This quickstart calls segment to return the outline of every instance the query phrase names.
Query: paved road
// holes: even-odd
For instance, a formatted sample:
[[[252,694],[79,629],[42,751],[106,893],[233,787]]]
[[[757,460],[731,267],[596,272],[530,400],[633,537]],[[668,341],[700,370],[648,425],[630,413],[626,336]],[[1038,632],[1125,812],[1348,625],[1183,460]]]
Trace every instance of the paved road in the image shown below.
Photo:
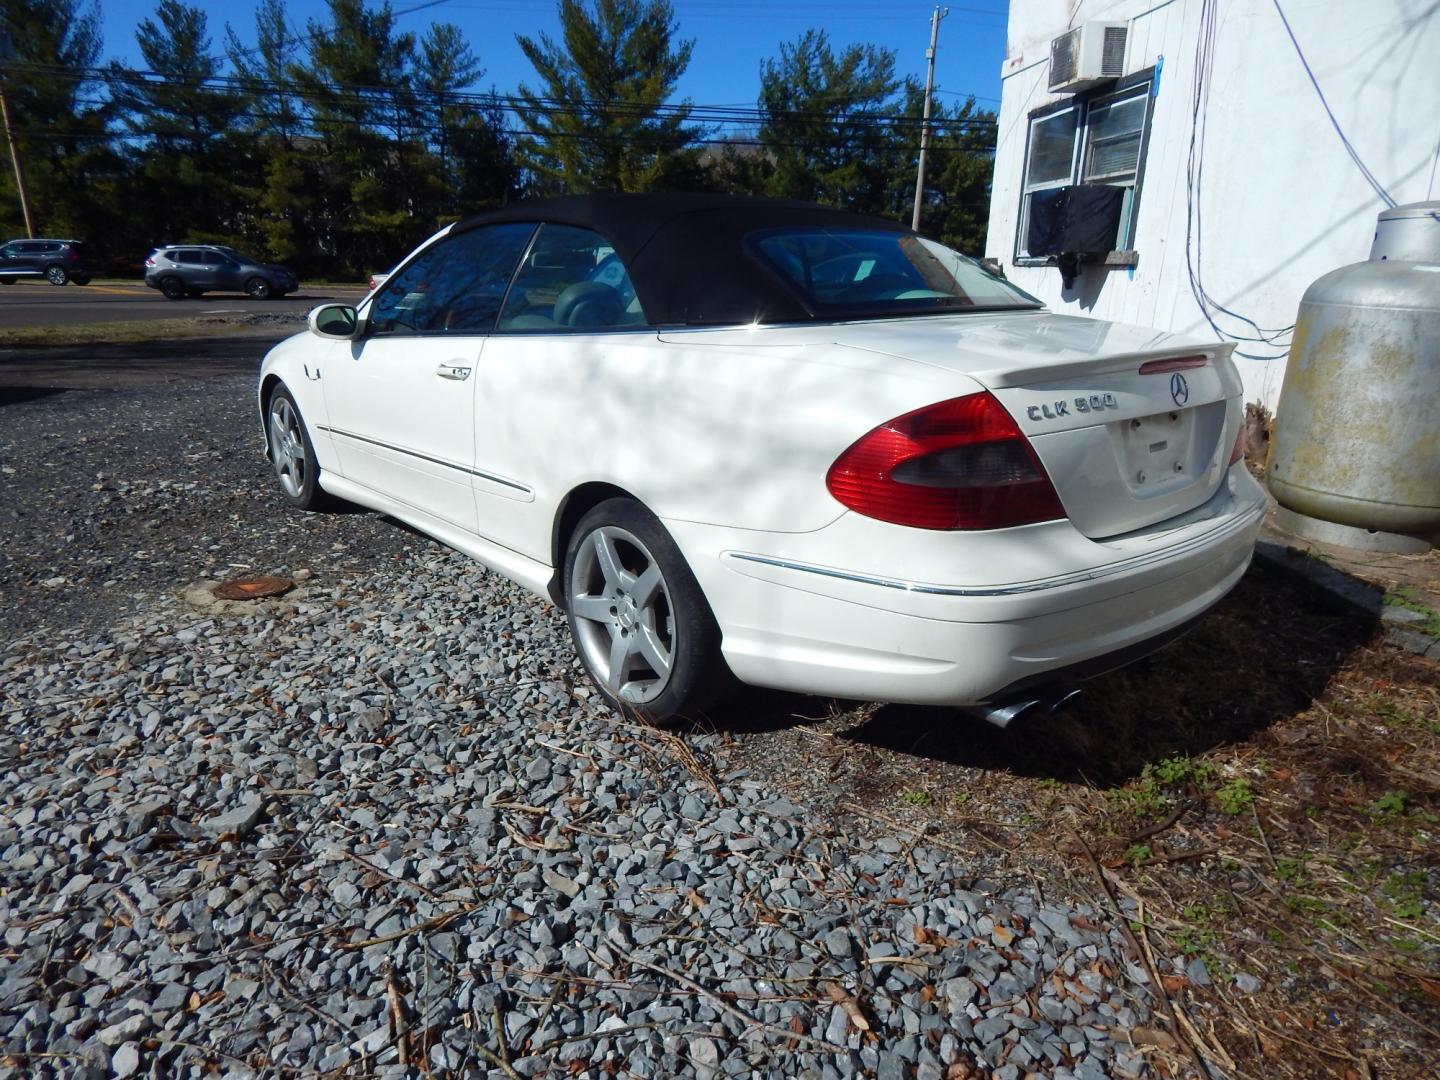
[[[41,282],[25,281],[0,289],[0,328],[70,325],[153,319],[173,319],[215,312],[302,312],[327,301],[353,302],[365,294],[362,286],[301,287],[300,291],[281,300],[256,301],[239,294],[210,294],[198,299],[172,302],[140,283],[112,283],[57,287]]]

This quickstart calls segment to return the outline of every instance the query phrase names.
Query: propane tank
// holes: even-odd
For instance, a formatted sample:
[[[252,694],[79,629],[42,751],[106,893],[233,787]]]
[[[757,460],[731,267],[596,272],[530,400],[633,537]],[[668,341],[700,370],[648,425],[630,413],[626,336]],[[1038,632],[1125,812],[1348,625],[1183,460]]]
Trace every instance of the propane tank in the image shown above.
[[[1279,404],[1268,466],[1268,486],[1281,506],[1295,513],[1360,530],[1425,537],[1433,544],[1440,535],[1440,201],[1399,206],[1380,213],[1369,260],[1330,272],[1313,283],[1301,300]]]

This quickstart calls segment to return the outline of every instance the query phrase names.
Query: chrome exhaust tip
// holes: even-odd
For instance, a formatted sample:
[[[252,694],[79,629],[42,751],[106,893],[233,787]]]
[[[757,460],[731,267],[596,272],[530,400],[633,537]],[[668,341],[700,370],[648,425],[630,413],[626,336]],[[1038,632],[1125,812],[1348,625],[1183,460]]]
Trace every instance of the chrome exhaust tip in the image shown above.
[[[1003,729],[1007,727],[1018,718],[1039,710],[1051,715],[1057,713],[1083,693],[1079,688],[1061,686],[1041,696],[1010,701],[1003,704],[991,704],[967,707],[966,712]]]

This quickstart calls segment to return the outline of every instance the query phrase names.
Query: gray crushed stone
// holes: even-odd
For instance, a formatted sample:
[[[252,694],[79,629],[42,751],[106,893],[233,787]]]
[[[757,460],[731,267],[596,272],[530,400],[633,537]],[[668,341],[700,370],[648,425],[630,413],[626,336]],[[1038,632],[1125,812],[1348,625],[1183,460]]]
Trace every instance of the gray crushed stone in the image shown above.
[[[944,1077],[957,1063],[993,1077],[1116,1077],[1149,1075],[1130,1032],[1152,1021],[1145,974],[1104,912],[1039,900],[1026,887],[982,879],[941,852],[899,837],[846,834],[727,764],[720,735],[663,736],[616,720],[585,683],[557,611],[457,554],[365,515],[288,515],[269,502],[266,471],[236,454],[247,406],[195,394],[189,424],[217,423],[178,492],[163,483],[165,465],[127,459],[125,426],[100,416],[83,453],[114,459],[102,484],[137,511],[82,497],[71,540],[44,531],[59,505],[32,474],[41,459],[15,441],[4,448],[27,495],[16,518],[58,566],[53,574],[13,548],[0,568],[0,583],[28,598],[0,636],[0,933],[0,1060],[35,1076],[263,1074],[607,1076]],[[314,573],[280,603],[197,609],[150,567],[125,578],[126,602],[83,620],[36,600],[45,578],[113,576],[144,526],[124,522],[137,512],[177,541],[152,547],[153,562],[190,582],[239,561]],[[61,406],[42,400],[13,413],[33,433],[59,421]],[[79,397],[68,412],[100,407]]]

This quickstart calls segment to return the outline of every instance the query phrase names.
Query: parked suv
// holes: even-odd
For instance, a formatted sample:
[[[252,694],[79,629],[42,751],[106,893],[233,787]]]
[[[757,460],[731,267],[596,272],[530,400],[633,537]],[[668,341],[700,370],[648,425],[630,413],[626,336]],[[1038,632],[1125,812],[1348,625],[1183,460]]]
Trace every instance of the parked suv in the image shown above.
[[[244,292],[255,299],[278,298],[299,288],[296,275],[286,267],[258,262],[227,246],[215,245],[172,245],[158,248],[145,260],[145,285],[160,290],[167,299],[174,300],[200,296],[207,291]]]
[[[53,285],[62,286],[72,281],[79,285],[87,285],[93,275],[93,268],[86,254],[85,245],[78,241],[66,239],[18,239],[7,242],[0,250],[0,284],[10,285],[22,277],[44,277]]]

